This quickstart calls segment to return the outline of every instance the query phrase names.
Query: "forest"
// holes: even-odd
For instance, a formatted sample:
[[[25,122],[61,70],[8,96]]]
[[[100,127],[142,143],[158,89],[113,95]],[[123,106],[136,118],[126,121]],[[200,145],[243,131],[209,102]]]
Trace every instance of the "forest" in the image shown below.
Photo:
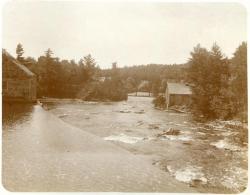
[[[247,43],[243,42],[235,51],[231,60],[225,56],[218,45],[215,43],[209,51],[198,44],[190,54],[190,57],[186,64],[159,64],[135,65],[122,67],[116,62],[113,63],[111,69],[101,69],[90,54],[83,56],[79,61],[60,59],[54,56],[53,52],[50,48],[45,51],[43,55],[36,59],[32,57],[24,57],[24,47],[19,43],[16,48],[16,59],[27,67],[37,75],[37,92],[38,97],[70,98],[79,98],[84,100],[99,101],[117,101],[126,100],[128,93],[140,91],[151,93],[155,96],[157,103],[157,98],[162,99],[161,94],[165,92],[167,82],[182,82],[189,83],[192,88],[192,100],[191,109],[193,114],[197,116],[202,116],[208,119],[215,118],[220,118],[225,119],[237,117],[243,120],[247,120]]]
[[[16,59],[37,75],[38,87],[37,85],[38,97],[72,98],[80,98],[86,100],[107,100],[118,101],[127,99],[127,93],[142,91],[152,93],[156,95],[165,91],[167,80],[173,80],[178,82],[186,79],[187,67],[185,64],[179,65],[175,64],[171,65],[150,64],[146,65],[137,65],[121,68],[116,62],[112,63],[112,69],[100,69],[94,58],[89,54],[83,57],[77,62],[70,60],[60,59],[54,56],[53,57],[53,52],[50,48],[45,51],[44,54],[36,59],[32,57],[24,57],[24,47],[19,43],[16,48]]]
[[[212,48],[209,50],[198,45],[195,47],[191,53],[191,57],[188,63],[189,65],[187,77],[189,83],[192,83],[192,110],[195,115],[201,115],[209,119],[219,118],[224,119],[229,119],[235,117],[247,122],[247,43],[243,42],[235,51],[232,58],[228,59],[223,53],[217,44],[213,44]]]

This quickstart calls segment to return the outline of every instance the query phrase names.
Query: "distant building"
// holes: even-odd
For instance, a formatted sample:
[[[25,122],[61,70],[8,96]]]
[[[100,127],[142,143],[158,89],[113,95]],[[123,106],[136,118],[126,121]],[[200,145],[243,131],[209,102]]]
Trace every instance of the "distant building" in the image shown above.
[[[186,85],[188,84],[180,83],[172,83],[168,82],[167,84],[166,91],[166,100],[167,110],[170,106],[179,105],[190,105],[191,101],[191,97],[192,93],[190,86]]]
[[[30,71],[27,67],[21,64],[13,57],[7,52],[4,49],[2,52],[2,93],[3,101],[25,101],[32,102],[36,100],[36,75]]]
[[[103,76],[102,77],[98,77],[97,76],[96,81],[103,82],[106,80],[111,80],[111,77],[105,76],[107,77]]]

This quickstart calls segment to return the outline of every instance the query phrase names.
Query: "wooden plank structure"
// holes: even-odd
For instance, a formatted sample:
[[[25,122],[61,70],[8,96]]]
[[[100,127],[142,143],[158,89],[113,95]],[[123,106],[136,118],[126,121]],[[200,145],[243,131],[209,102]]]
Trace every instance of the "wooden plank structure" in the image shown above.
[[[6,51],[2,49],[2,93],[3,101],[6,102],[14,101],[21,102],[35,102],[36,100],[36,75],[30,71],[27,67],[23,65],[19,62]]]
[[[192,92],[190,86],[187,85],[183,83],[169,83],[168,81],[166,89],[166,101],[167,109],[171,106],[177,105],[182,106],[184,105],[187,106],[191,104],[191,98]]]

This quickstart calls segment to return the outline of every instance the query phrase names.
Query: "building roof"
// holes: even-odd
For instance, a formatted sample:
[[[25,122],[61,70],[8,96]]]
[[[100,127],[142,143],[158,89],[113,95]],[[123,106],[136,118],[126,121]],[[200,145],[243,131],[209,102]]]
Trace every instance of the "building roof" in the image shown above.
[[[26,66],[23,65],[19,62],[5,50],[3,49],[2,51],[4,55],[6,55],[16,66],[20,69],[28,76],[35,76],[35,74],[29,70]]]
[[[168,85],[168,90],[169,94],[177,94],[184,95],[188,95],[192,94],[192,92],[190,86],[185,85],[187,84],[179,83],[167,83]]]

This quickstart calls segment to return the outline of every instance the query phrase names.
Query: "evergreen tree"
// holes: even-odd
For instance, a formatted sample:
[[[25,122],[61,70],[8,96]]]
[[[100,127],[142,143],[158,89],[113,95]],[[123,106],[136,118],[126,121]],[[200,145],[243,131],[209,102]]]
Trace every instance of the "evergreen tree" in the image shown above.
[[[94,77],[97,69],[95,60],[94,59],[90,54],[86,56],[82,59],[80,59],[79,64],[79,65],[81,69],[82,74],[82,78],[83,82],[88,82],[94,80]]]
[[[45,74],[43,80],[44,78],[44,83],[46,90],[46,95],[49,96],[54,96],[55,92],[57,91],[56,86],[58,78],[58,73],[57,75],[58,69],[57,62],[56,58],[54,58],[52,57],[53,53],[51,49],[49,47],[48,50],[45,51],[45,70]]]
[[[189,61],[189,72],[188,76],[191,83],[193,83],[192,90],[192,104],[193,110],[196,115],[203,114],[209,112],[209,101],[208,96],[206,91],[207,87],[207,81],[206,77],[209,73],[208,67],[209,67],[208,63],[209,59],[209,52],[204,48],[203,48],[199,45],[197,45],[191,53],[191,58]]]
[[[23,63],[24,61],[24,59],[22,55],[23,55],[24,51],[22,44],[18,43],[17,48],[16,46],[16,51],[17,57],[16,58],[19,62]]]
[[[201,114],[208,118],[226,118],[231,115],[230,96],[227,92],[229,91],[229,87],[228,83],[230,75],[229,70],[229,65],[228,61],[222,54],[220,49],[218,45],[214,44],[210,52],[208,52],[205,48],[201,48],[198,44],[191,53],[191,58],[189,62],[190,66],[188,76],[193,85],[192,88],[192,104],[195,114]]]
[[[210,105],[213,115],[212,117],[217,118],[228,118],[232,116],[233,109],[231,104],[232,102],[232,95],[229,86],[230,71],[229,70],[229,63],[228,59],[223,56],[220,49],[218,45],[214,44],[211,50],[210,55],[210,59],[209,63],[211,71],[207,78],[210,82],[210,87],[211,85],[210,92]]]
[[[247,43],[243,42],[236,50],[232,59],[232,90],[236,97],[235,96],[234,106],[237,110],[235,111],[238,113],[244,113],[245,116],[243,116],[246,120],[247,118]]]
[[[52,59],[53,52],[52,51],[49,47],[45,52],[45,57],[48,59]]]

